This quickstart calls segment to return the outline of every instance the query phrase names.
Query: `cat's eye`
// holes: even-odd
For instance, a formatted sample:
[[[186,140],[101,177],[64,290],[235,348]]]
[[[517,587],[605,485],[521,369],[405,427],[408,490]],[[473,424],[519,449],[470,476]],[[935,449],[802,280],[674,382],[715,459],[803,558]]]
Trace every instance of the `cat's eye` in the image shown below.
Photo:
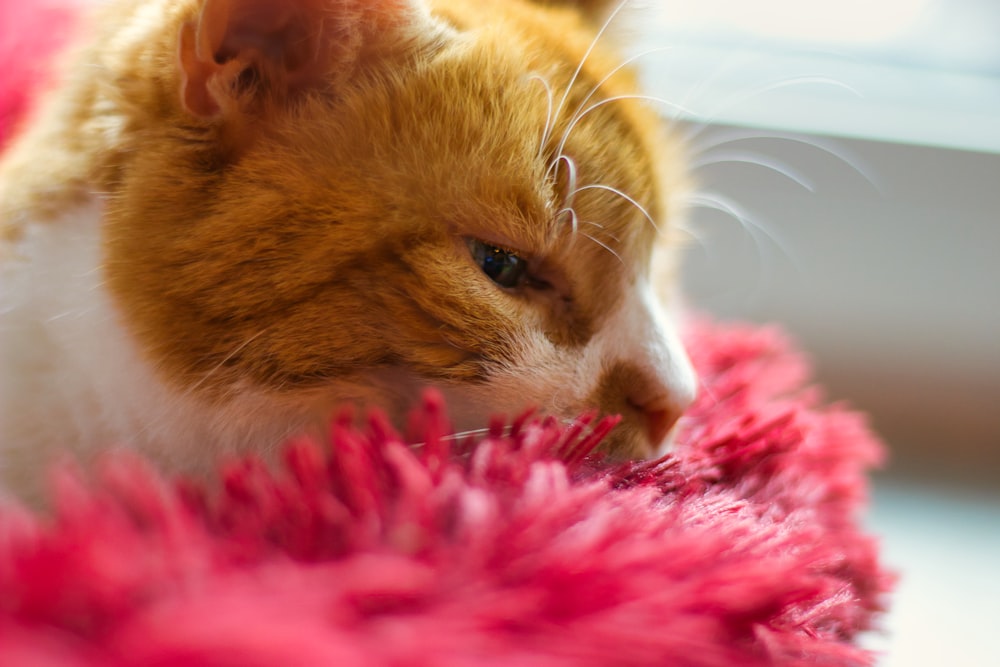
[[[515,252],[474,239],[468,239],[467,241],[474,261],[491,280],[501,287],[510,288],[519,286],[524,281],[529,263]]]

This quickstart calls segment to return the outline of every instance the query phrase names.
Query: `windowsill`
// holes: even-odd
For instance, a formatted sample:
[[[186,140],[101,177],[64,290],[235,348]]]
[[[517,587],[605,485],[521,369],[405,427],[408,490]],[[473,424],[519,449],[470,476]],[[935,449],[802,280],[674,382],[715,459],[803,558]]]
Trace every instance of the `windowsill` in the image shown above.
[[[883,141],[1000,154],[1000,78],[987,75],[866,62],[862,58],[836,54],[772,52],[677,40],[676,35],[648,37],[633,50],[638,53],[668,44],[668,48],[645,53],[638,61],[647,91],[685,109],[666,107],[666,114],[686,121],[744,126],[777,131]]]
[[[935,667],[939,665],[974,666],[1000,664],[1000,652],[992,635],[995,601],[1000,594],[1000,578],[996,575],[994,561],[1000,545],[1000,497],[995,493],[978,493],[937,488],[891,479],[881,479],[876,482],[870,525],[881,538],[887,563],[901,572],[885,627],[887,634],[869,637],[868,646],[883,653],[880,667]]]

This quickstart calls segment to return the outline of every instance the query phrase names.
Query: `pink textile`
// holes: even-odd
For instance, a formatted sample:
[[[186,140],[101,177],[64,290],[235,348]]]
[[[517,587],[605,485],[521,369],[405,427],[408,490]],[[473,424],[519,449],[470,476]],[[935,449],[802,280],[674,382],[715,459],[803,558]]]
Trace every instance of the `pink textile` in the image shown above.
[[[722,667],[769,665],[867,665],[874,658],[856,645],[857,636],[876,622],[891,580],[880,564],[876,542],[858,527],[866,497],[865,470],[878,462],[882,452],[860,416],[841,407],[825,407],[807,383],[808,366],[775,329],[721,326],[703,321],[692,324],[686,339],[702,383],[700,397],[683,422],[675,453],[659,463],[613,464],[589,455],[609,421],[574,428],[531,419],[495,423],[492,434],[475,442],[448,438],[444,407],[430,397],[405,441],[425,444],[411,449],[378,418],[363,432],[342,420],[331,427],[333,448],[302,441],[288,443],[283,471],[272,472],[256,461],[221,462],[220,482],[200,485],[165,478],[124,453],[104,461],[102,483],[90,488],[69,471],[58,472],[52,492],[54,519],[11,507],[0,509],[0,663],[6,667],[166,667],[520,665],[536,667],[642,665]],[[48,59],[73,27],[72,3],[0,0],[0,145],[7,139],[48,77]]]
[[[475,442],[449,438],[442,406],[431,396],[410,427],[409,448],[377,416],[363,432],[342,418],[331,426],[332,448],[303,441],[288,443],[283,471],[271,472],[253,459],[226,463],[218,483],[201,484],[165,479],[131,457],[118,453],[105,461],[102,484],[90,489],[70,473],[60,473],[54,490],[55,520],[12,509],[0,513],[0,652],[4,665],[246,667],[270,665],[470,666],[673,665],[679,666],[866,665],[874,661],[854,640],[876,620],[891,580],[878,561],[877,544],[857,526],[866,495],[865,469],[879,460],[880,448],[857,413],[821,405],[814,390],[803,389],[807,367],[777,330],[698,323],[688,332],[689,347],[702,379],[701,396],[684,421],[675,454],[657,463],[612,464],[587,455],[610,422],[593,420],[584,429],[530,419],[494,423],[492,433]]]

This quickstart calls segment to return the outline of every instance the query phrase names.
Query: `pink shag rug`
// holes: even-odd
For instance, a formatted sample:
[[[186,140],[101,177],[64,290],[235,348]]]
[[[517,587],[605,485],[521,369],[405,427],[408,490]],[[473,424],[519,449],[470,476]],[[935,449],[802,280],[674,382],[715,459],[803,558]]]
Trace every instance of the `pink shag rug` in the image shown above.
[[[449,438],[444,407],[430,397],[404,440],[376,416],[366,432],[352,428],[346,419],[332,424],[332,449],[307,442],[288,443],[283,471],[272,472],[253,460],[222,462],[218,483],[200,485],[164,478],[123,453],[106,460],[100,484],[90,487],[69,471],[54,473],[52,518],[14,507],[0,508],[0,663],[5,667],[487,666],[648,666],[869,665],[875,658],[857,646],[858,635],[874,626],[891,580],[878,561],[877,544],[858,528],[866,497],[865,470],[880,460],[881,450],[860,416],[839,407],[825,407],[807,383],[807,366],[777,331],[700,323],[687,333],[690,352],[703,380],[700,398],[683,422],[675,454],[657,463],[611,464],[589,454],[612,422],[586,419],[573,428],[531,418],[495,423],[490,433],[475,441]],[[45,82],[48,60],[73,24],[72,0],[0,0],[0,145],[26,112],[31,94]]]
[[[589,454],[613,421],[584,419],[588,426],[566,427],[532,417],[497,423],[479,440],[450,439],[442,405],[430,396],[403,440],[377,416],[361,431],[344,418],[331,425],[332,449],[301,440],[287,444],[283,470],[272,472],[253,459],[225,463],[217,483],[202,485],[163,478],[135,459],[116,454],[104,464],[101,484],[89,488],[69,471],[54,476],[54,519],[11,508],[0,513],[0,654],[3,666],[308,666],[639,665],[643,666],[870,665],[875,660],[855,642],[876,620],[891,580],[878,561],[877,544],[857,526],[866,495],[865,469],[880,460],[880,448],[857,413],[819,404],[816,391],[804,388],[807,366],[776,330],[715,325],[695,322],[687,338],[702,379],[701,396],[683,423],[675,454],[658,462],[611,464]]]

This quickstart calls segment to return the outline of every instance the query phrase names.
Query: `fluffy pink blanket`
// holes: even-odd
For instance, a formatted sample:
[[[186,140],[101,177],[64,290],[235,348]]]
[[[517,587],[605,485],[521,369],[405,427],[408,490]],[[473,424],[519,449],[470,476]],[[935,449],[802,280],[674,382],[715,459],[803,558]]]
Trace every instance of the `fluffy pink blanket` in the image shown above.
[[[859,634],[873,627],[890,581],[878,561],[876,543],[857,526],[866,491],[864,472],[881,454],[860,416],[839,407],[824,407],[806,383],[807,367],[779,333],[769,329],[727,328],[700,322],[688,332],[689,347],[702,379],[700,399],[684,421],[675,454],[661,462],[613,466],[589,455],[609,422],[571,427],[525,418],[473,440],[448,438],[443,408],[431,398],[404,440],[376,418],[364,433],[342,422],[332,425],[332,449],[307,442],[288,443],[285,470],[272,473],[253,460],[223,463],[218,482],[200,486],[164,478],[121,453],[105,462],[102,482],[91,488],[63,470],[53,484],[54,517],[44,518],[17,508],[0,509],[0,663],[6,667],[161,666],[166,667],[520,665],[539,667],[632,665],[711,666],[871,664],[874,658],[856,645]],[[71,1],[0,0],[0,143],[8,136],[72,20]]]
[[[3,666],[295,666],[669,665],[673,666],[866,665],[874,659],[855,644],[860,633],[872,627],[889,583],[874,542],[857,527],[865,496],[864,469],[879,460],[880,449],[857,413],[818,404],[816,391],[803,388],[807,366],[775,330],[698,324],[687,335],[702,382],[700,399],[683,422],[676,453],[660,462],[613,465],[588,455],[610,422],[568,427],[529,418],[497,423],[480,439],[449,439],[443,408],[432,397],[416,416],[409,438],[401,439],[377,417],[364,432],[341,420],[331,425],[332,448],[301,441],[288,443],[283,471],[272,472],[251,459],[226,463],[216,484],[198,485],[163,478],[135,460],[118,454],[106,462],[101,484],[90,489],[69,472],[56,475],[54,520],[7,508],[0,516],[0,654]]]

